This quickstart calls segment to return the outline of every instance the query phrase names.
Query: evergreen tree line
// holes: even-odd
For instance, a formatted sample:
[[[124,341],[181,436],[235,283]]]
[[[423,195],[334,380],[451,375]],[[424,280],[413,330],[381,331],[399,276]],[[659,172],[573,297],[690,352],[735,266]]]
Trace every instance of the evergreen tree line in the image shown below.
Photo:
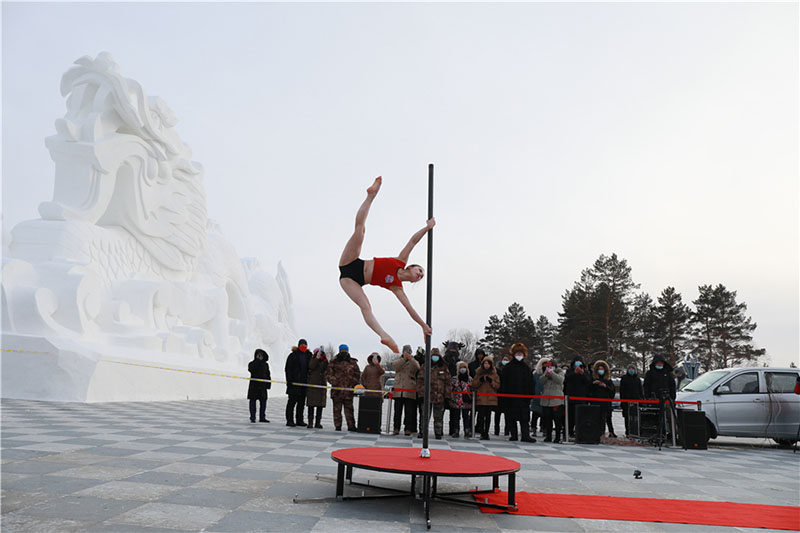
[[[555,357],[560,363],[569,362],[576,355],[581,355],[587,363],[603,358],[612,367],[623,368],[633,362],[644,372],[655,354],[661,354],[673,367],[689,354],[697,355],[704,371],[746,364],[755,364],[766,352],[753,346],[752,335],[758,325],[746,315],[747,304],[736,301],[736,291],[731,291],[721,284],[698,286],[699,294],[690,307],[683,302],[681,294],[671,286],[663,289],[655,302],[648,293],[638,292],[640,285],[634,282],[627,261],[614,255],[600,255],[593,265],[581,272],[580,280],[564,293],[557,323],[553,325],[544,314],[534,321],[519,303],[512,303],[502,317],[491,315],[478,344],[496,357],[503,357],[514,342],[522,342],[529,346],[530,358]]]

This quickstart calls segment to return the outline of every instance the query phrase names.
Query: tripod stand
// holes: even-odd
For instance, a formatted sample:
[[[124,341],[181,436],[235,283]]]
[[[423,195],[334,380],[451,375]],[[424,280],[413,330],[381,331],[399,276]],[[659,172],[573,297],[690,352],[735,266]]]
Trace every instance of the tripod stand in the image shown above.
[[[674,407],[674,403],[671,398],[668,391],[659,391],[658,393],[659,407],[657,421],[657,431],[655,437],[652,438],[650,442],[657,446],[660,451],[666,439],[667,433],[667,406],[666,404],[669,400],[669,408],[670,414],[674,420],[675,414]]]

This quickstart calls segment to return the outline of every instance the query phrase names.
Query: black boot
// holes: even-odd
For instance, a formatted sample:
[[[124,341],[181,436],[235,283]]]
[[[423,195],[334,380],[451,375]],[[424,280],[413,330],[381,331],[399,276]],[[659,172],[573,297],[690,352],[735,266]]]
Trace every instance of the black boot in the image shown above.
[[[315,421],[315,425],[314,427],[318,429],[322,429],[324,427],[321,425],[322,411],[322,407],[318,407],[317,409]],[[309,421],[310,423],[310,418]]]
[[[312,429],[313,429],[314,425],[313,426],[314,414],[314,407],[308,407],[307,422],[308,420],[307,427],[307,428]],[[316,408],[319,409],[321,408]]]
[[[529,425],[527,420],[520,420],[520,434],[522,442],[528,442],[533,443],[537,442],[536,438],[530,436],[530,430]]]

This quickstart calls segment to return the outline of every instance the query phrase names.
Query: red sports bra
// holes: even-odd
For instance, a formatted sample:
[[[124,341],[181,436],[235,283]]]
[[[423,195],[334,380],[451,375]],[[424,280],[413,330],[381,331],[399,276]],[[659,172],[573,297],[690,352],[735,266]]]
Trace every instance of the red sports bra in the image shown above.
[[[402,283],[398,277],[397,270],[401,268],[405,268],[405,263],[395,258],[378,258],[374,258],[372,277],[370,284],[388,289],[393,286],[401,287]]]

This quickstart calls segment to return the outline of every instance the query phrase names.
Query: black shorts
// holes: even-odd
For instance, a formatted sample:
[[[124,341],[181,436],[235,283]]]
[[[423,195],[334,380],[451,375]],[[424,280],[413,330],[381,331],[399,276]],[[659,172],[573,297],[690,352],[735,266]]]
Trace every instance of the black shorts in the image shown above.
[[[364,261],[359,258],[344,266],[339,266],[340,274],[340,279],[351,279],[357,282],[361,286],[365,285],[364,272]]]

